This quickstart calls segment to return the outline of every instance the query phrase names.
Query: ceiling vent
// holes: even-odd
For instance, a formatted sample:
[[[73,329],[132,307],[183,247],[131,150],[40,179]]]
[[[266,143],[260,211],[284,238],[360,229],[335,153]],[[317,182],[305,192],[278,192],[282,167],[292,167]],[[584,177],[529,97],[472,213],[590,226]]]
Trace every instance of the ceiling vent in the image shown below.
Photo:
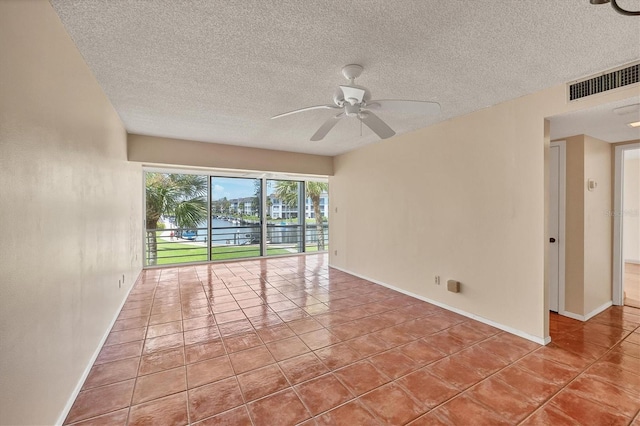
[[[569,101],[574,101],[596,94],[619,88],[636,83],[640,82],[640,63],[607,72],[598,75],[585,78],[568,84],[568,91]]]

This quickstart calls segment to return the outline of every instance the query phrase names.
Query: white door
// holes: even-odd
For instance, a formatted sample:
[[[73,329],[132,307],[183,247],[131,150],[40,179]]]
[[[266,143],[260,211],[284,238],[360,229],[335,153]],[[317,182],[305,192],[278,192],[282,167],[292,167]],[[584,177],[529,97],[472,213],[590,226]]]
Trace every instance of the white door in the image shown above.
[[[559,246],[559,241],[560,187],[560,165],[559,156],[560,147],[551,145],[550,149],[549,208],[549,219],[548,223],[549,241],[548,253],[549,259],[549,309],[557,313],[559,309]]]

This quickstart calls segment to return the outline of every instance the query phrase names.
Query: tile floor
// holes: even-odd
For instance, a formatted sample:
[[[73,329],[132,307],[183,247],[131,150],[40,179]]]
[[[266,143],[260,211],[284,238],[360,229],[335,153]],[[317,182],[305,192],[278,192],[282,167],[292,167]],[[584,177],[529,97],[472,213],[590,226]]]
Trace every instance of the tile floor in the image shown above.
[[[550,328],[554,343],[544,347],[467,318],[327,267],[326,255],[307,256],[146,270],[132,291],[67,418],[65,424],[84,425],[346,425],[516,424],[533,425],[640,425],[640,309],[613,307],[585,323],[551,314]]]

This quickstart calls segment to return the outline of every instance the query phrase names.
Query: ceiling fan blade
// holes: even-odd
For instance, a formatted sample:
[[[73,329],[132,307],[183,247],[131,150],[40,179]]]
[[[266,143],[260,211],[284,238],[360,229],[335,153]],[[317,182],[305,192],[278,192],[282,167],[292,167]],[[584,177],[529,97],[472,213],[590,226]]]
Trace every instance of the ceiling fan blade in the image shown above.
[[[362,113],[360,118],[363,123],[368,127],[382,139],[386,139],[395,135],[395,131],[392,129],[383,121],[376,115],[373,112],[367,111]]]
[[[435,115],[440,113],[440,104],[436,102],[407,100],[374,100],[367,103],[366,109],[370,109],[378,111],[390,111],[406,113],[411,113],[421,115]]]
[[[280,118],[286,116],[306,111],[320,109],[341,109],[340,107],[333,105],[320,105],[316,106],[313,106],[299,109],[280,114],[272,117],[270,118],[273,119]]]
[[[345,100],[356,99],[357,103],[361,103],[366,92],[362,89],[355,87],[343,85],[339,86],[343,93]]]
[[[310,140],[313,141],[318,141],[323,139],[327,134],[337,123],[344,115],[344,113],[340,113],[330,118],[322,124],[320,128],[313,135]]]

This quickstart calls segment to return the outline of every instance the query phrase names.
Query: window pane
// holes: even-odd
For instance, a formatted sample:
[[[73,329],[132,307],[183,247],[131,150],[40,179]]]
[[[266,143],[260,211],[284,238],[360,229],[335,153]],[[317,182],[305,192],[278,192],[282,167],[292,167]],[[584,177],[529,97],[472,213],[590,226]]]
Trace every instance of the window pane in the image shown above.
[[[211,260],[221,260],[260,256],[261,229],[260,225],[261,205],[261,180],[248,178],[211,177],[211,212],[212,216],[211,225]]]
[[[206,233],[207,225],[207,176],[184,174],[154,173],[148,172],[145,175],[146,214],[145,265],[160,265],[202,261],[207,261]]]
[[[278,255],[296,253],[301,252],[303,247],[302,238],[302,219],[303,215],[300,211],[299,204],[300,195],[303,187],[302,182],[281,180],[267,180],[267,255]]]
[[[328,190],[328,183],[324,182],[305,182],[306,191],[305,220],[306,245],[305,252],[324,251],[328,250],[328,219],[329,213]]]

